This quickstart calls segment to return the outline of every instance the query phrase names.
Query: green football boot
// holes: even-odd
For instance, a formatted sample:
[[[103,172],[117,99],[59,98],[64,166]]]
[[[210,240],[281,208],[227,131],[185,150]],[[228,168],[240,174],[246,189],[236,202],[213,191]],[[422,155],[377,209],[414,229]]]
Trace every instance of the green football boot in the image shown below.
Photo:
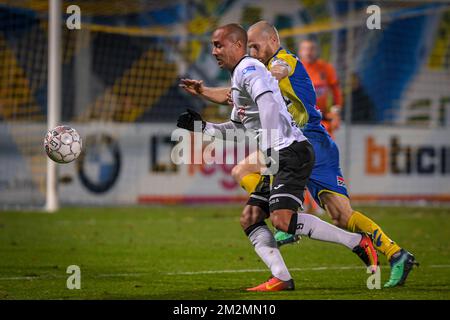
[[[275,229],[275,231],[274,236],[277,243],[278,247],[281,247],[283,245],[297,242],[300,240],[300,236],[296,235],[294,235]]]
[[[416,261],[414,256],[410,253],[402,249],[401,249],[400,253],[396,258],[392,257],[390,261],[391,271],[389,281],[384,284],[384,288],[390,288],[403,285],[407,279],[408,275],[414,266],[414,265],[419,266],[419,263]]]

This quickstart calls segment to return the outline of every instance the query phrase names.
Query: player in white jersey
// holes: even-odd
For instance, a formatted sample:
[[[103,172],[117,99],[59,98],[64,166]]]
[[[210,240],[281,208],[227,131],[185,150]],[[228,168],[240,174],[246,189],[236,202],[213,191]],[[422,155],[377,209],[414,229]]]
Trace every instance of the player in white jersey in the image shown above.
[[[262,63],[257,60],[246,55],[238,63],[232,71],[232,79],[231,96],[234,103],[231,116],[231,120],[237,123],[241,123],[248,130],[260,131],[263,127],[266,130],[275,130],[274,133],[278,133],[277,137],[270,136],[273,141],[267,141],[273,145],[261,145],[263,151],[272,148],[276,151],[289,146],[295,141],[302,141],[306,140],[301,131],[293,123],[292,117],[285,106],[285,103],[280,92],[277,80],[270,74]],[[262,98],[269,104],[262,111],[257,102],[258,98]]]
[[[285,232],[298,235],[305,235],[315,239],[343,244],[351,249],[360,248],[360,258],[374,266],[377,264],[377,255],[370,241],[363,249],[360,245],[364,236],[360,234],[347,232],[321,220],[313,215],[297,213],[303,202],[303,193],[314,164],[314,152],[311,145],[293,122],[282,97],[277,82],[261,62],[246,55],[247,33],[242,27],[236,24],[230,24],[218,28],[212,35],[213,53],[220,67],[231,72],[233,107],[230,122],[218,124],[205,122],[198,113],[189,110],[179,116],[177,126],[194,131],[194,121],[201,121],[203,133],[214,135],[219,132],[223,135],[227,129],[242,129],[252,131],[262,138],[259,146],[263,152],[278,160],[279,166],[278,171],[273,173],[273,187],[257,195],[258,199],[250,198],[241,215],[241,225],[254,247],[256,252],[272,272],[272,277],[261,285],[247,289],[251,291],[269,291],[294,290],[294,283],[282,257],[272,233],[264,222],[268,215],[274,227]],[[254,200],[267,205],[254,205]]]

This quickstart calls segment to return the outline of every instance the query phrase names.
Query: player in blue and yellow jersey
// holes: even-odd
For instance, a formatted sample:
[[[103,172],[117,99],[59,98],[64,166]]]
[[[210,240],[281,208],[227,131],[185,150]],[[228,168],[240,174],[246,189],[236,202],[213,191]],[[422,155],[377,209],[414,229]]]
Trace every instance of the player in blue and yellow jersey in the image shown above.
[[[391,266],[390,278],[384,287],[394,287],[403,284],[412,268],[417,263],[413,255],[400,247],[386,235],[382,229],[372,220],[360,212],[353,210],[339,163],[339,151],[337,146],[321,123],[322,117],[320,110],[316,106],[316,95],[310,78],[298,57],[281,47],[277,29],[263,20],[250,27],[248,31],[248,44],[249,54],[262,62],[279,82],[280,88],[293,119],[302,130],[314,148],[316,158],[314,167],[307,186],[315,201],[327,211],[336,225],[352,232],[359,231],[368,233],[372,235],[374,247],[386,256]],[[233,168],[232,175],[249,194],[257,193],[268,180],[260,176],[261,166],[253,164],[250,160],[246,159]],[[201,81],[185,79],[182,83],[182,87],[192,94],[198,95],[218,103],[226,103],[228,88],[213,88],[205,87]],[[279,244],[292,242],[296,240],[292,235],[278,231],[276,235]]]
[[[413,255],[400,247],[386,235],[379,225],[362,213],[352,209],[344,180],[339,163],[339,151],[337,146],[321,123],[322,118],[321,113],[316,106],[316,98],[312,82],[299,58],[280,46],[280,40],[276,29],[264,20],[251,26],[248,32],[248,45],[250,55],[264,63],[271,72],[279,81],[279,85],[293,119],[302,129],[305,135],[314,147],[316,160],[307,188],[317,203],[328,212],[335,224],[352,232],[361,231],[372,234],[374,247],[386,256],[391,266],[390,278],[384,287],[392,287],[403,284],[416,261]],[[246,175],[255,173],[245,171],[245,164],[241,169],[238,165],[233,174],[247,191],[251,191],[254,187],[246,183]],[[292,238],[292,236],[279,232],[275,238]]]

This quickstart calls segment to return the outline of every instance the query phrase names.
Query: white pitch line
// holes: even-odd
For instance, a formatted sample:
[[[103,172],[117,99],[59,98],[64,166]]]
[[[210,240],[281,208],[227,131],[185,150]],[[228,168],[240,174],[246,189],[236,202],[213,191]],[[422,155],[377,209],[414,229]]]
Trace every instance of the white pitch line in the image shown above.
[[[194,275],[211,274],[234,273],[242,273],[263,272],[267,272],[267,269],[236,269],[232,270],[209,270],[203,271],[181,272],[176,272],[164,273],[167,275]],[[287,268],[291,271],[313,271],[334,270],[344,270],[361,269],[365,269],[365,267],[347,266],[334,266],[330,267],[322,267],[300,268]],[[450,268],[450,265],[434,265],[422,266],[421,264],[420,268]]]
[[[164,273],[167,275],[194,275],[209,274],[232,273],[242,273],[263,272],[267,272],[267,269],[233,269],[229,270],[211,270],[203,271],[181,272],[176,272]],[[342,266],[338,267],[324,267],[302,268],[287,268],[291,271],[312,271],[331,270],[335,270],[358,269],[365,269],[364,267],[348,266]]]
[[[117,277],[135,277],[145,275],[150,273],[118,273],[116,274],[100,274],[94,277],[102,278]]]
[[[0,278],[0,280],[6,280],[4,281],[13,280],[33,280],[37,278],[38,277],[30,276],[24,276],[20,277],[20,276],[18,277],[6,277]]]
[[[176,272],[162,273],[165,275],[192,275],[213,274],[236,273],[267,272],[267,269],[231,269],[227,270],[207,270],[203,271],[181,272]],[[41,276],[37,275],[35,276],[20,276],[4,277],[0,277],[0,281],[29,280],[37,280],[60,279],[65,279],[67,276],[57,275],[43,275]],[[364,267],[350,266],[331,266],[329,267],[321,267],[299,268],[289,268],[290,271],[313,271],[336,270],[344,270],[365,269]],[[122,277],[135,277],[142,276],[155,273],[153,272],[143,272],[139,273],[123,273],[101,274],[93,275],[89,278],[99,278]],[[420,268],[450,268],[450,265],[428,265],[422,266],[421,264]]]
[[[60,279],[64,279],[68,277],[69,276],[57,275],[51,275],[45,274],[47,275],[43,275],[39,276],[40,275],[32,276],[26,276],[4,277],[0,277],[0,281],[22,280],[39,280]],[[136,277],[148,274],[151,274],[149,273],[117,273],[115,274],[100,274],[92,276],[92,277],[97,278],[103,278],[124,277]]]
[[[428,266],[424,266],[426,267],[435,268],[450,268],[450,265],[432,265]]]

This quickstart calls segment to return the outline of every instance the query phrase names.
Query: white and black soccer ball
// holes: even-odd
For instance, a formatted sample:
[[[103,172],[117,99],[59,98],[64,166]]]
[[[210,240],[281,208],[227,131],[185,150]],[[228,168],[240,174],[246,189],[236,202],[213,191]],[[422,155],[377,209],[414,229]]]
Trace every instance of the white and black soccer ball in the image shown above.
[[[81,153],[82,147],[82,140],[80,136],[76,130],[70,127],[66,126],[58,126],[51,130],[47,131],[44,141],[44,147],[47,154],[50,159],[58,163],[69,163],[73,161],[78,158]]]

